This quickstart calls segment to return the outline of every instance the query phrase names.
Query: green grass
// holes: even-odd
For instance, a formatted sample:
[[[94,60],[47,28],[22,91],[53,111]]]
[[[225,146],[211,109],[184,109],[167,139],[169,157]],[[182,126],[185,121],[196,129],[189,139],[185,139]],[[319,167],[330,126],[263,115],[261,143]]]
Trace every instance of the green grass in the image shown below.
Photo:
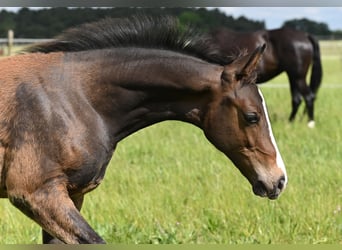
[[[342,173],[341,169],[342,157],[342,131],[341,126],[342,88],[332,88],[329,84],[340,87],[342,79],[338,57],[324,57],[325,78],[316,103],[316,126],[313,130],[306,127],[307,117],[302,115],[303,106],[294,124],[286,122],[290,112],[290,97],[288,86],[281,88],[270,88],[275,83],[287,83],[286,76],[280,76],[271,83],[267,83],[261,87],[267,102],[275,136],[286,165],[289,177],[288,187],[278,200],[272,201],[254,196],[249,183],[230,162],[207,141],[200,130],[190,125],[178,122],[164,122],[140,131],[127,138],[118,145],[103,182],[97,189],[87,195],[82,213],[98,233],[109,243],[272,243],[276,244],[289,243],[303,244],[332,243],[342,244]],[[9,200],[3,199],[0,202],[0,243],[41,243],[40,228],[9,204]],[[330,66],[335,68],[328,74]]]

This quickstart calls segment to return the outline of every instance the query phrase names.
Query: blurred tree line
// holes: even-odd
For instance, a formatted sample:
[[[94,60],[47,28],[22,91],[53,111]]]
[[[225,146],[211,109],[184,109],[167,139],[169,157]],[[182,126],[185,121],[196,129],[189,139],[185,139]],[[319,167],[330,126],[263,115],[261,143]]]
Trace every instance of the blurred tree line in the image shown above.
[[[289,27],[295,29],[305,31],[307,32],[315,35],[324,37],[333,36],[337,37],[342,38],[342,30],[332,31],[331,31],[326,23],[320,22],[315,22],[305,18],[301,18],[303,19],[295,19],[287,21],[284,22],[283,26]]]
[[[205,31],[222,26],[241,31],[251,31],[261,29],[265,29],[265,25],[264,21],[259,21],[251,20],[243,16],[236,18],[228,16],[217,9],[193,8],[101,8],[72,8],[60,7],[47,9],[33,10],[26,8],[22,8],[16,13],[3,10],[0,13],[0,37],[6,37],[9,29],[14,30],[15,38],[50,38],[58,34],[65,29],[85,22],[94,21],[98,20],[104,17],[123,17],[138,13],[142,13],[154,15],[172,15],[178,17],[182,25],[190,23]],[[334,32],[330,31],[328,26],[323,23],[317,23],[307,19],[301,20],[293,20],[285,22],[283,26],[288,26],[307,31],[315,35],[323,36],[334,35]]]

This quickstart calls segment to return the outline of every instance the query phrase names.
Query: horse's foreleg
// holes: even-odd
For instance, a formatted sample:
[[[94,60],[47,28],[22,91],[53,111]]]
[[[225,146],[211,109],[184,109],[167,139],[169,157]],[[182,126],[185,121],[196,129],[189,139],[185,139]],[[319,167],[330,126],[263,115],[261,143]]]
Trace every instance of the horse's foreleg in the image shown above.
[[[62,244],[65,243],[56,238],[51,235],[43,229],[42,232],[42,236],[43,244]],[[83,203],[84,197],[84,195],[79,195],[79,196],[72,198],[72,200],[74,203],[74,204],[78,210],[79,211],[80,211]]]
[[[82,243],[105,243],[103,239],[94,231],[84,219],[69,196],[63,181],[61,181],[57,178],[49,181],[31,193],[26,190],[23,192],[17,189],[11,190],[9,194],[10,201],[23,212],[39,224],[51,237],[47,236],[46,240],[48,241],[58,243],[52,238],[55,237],[65,243],[73,244]]]

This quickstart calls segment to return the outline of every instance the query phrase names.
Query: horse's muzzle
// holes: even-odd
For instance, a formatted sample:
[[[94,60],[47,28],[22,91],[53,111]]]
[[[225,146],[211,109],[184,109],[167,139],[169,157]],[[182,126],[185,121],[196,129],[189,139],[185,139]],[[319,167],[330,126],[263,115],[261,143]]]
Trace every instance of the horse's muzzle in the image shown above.
[[[276,183],[270,186],[268,184],[267,186],[265,182],[258,180],[253,186],[253,190],[254,194],[263,197],[268,197],[268,198],[273,200],[278,198],[280,194],[285,187],[285,185],[286,181],[284,176],[282,176]]]

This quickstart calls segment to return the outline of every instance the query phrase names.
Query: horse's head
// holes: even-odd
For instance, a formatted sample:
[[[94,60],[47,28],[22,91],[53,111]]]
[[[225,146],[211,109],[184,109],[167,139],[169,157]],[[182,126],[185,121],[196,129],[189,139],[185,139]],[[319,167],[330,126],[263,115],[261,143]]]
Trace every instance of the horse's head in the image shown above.
[[[265,45],[258,48],[250,55],[241,56],[232,63],[226,66],[222,75],[219,88],[215,90],[215,96],[205,115],[204,131],[208,139],[221,151],[227,155],[251,184],[256,195],[272,199],[276,199],[285,187],[287,180],[285,167],[274,139],[266,108],[264,99],[255,82],[255,69],[265,48]]]

